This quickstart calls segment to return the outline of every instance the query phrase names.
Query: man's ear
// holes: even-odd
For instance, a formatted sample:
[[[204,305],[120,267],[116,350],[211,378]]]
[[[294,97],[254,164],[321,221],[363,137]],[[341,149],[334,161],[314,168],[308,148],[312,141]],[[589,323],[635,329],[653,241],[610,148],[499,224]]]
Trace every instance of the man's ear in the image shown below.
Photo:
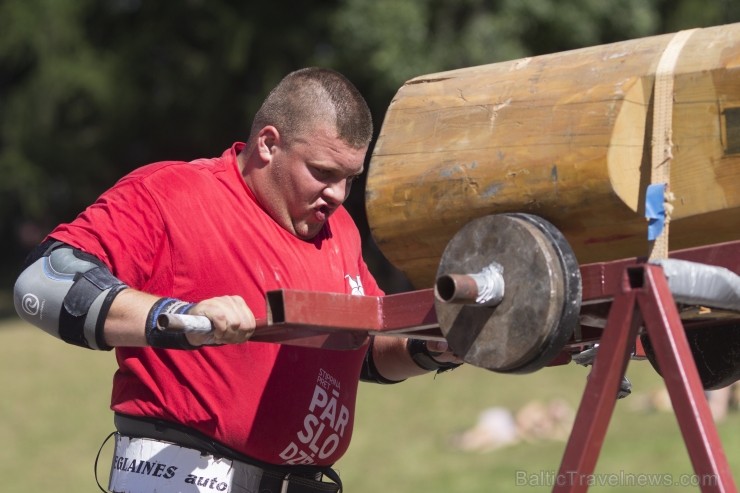
[[[260,157],[264,162],[270,162],[275,152],[276,148],[280,143],[280,132],[273,126],[269,125],[261,129],[257,136],[257,150]]]

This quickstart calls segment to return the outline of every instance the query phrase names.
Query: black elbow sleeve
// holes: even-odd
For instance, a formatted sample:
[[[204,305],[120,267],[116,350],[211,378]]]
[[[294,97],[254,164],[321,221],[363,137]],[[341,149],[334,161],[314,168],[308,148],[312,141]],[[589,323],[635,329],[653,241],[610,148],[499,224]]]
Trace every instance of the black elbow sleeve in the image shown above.
[[[14,286],[14,302],[17,313],[24,320],[40,328],[46,332],[71,344],[92,349],[110,350],[103,336],[104,323],[110,306],[118,293],[126,287],[99,259],[63,243],[52,240],[44,243],[32,252]]]

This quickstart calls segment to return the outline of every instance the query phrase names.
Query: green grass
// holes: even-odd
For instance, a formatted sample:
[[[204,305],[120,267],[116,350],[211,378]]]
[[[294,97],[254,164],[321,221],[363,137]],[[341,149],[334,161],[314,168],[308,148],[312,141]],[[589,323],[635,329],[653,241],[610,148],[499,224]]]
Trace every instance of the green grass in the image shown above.
[[[551,486],[537,484],[536,480],[557,472],[565,445],[562,441],[523,443],[489,453],[462,453],[449,447],[450,436],[475,424],[479,411],[490,406],[506,406],[514,411],[530,401],[562,397],[576,409],[589,371],[574,364],[520,376],[500,375],[467,366],[446,374],[417,378],[396,386],[361,385],[353,444],[337,466],[348,493],[420,492],[488,493],[498,491],[551,491]],[[85,493],[98,491],[93,478],[93,463],[101,442],[113,428],[108,403],[115,362],[112,353],[100,353],[71,347],[15,320],[0,323],[0,441],[0,475],[3,492]],[[628,372],[635,394],[618,403],[595,471],[600,477],[617,479],[632,474],[670,475],[674,480],[693,471],[673,413],[646,412],[634,409],[644,393],[663,387],[661,381],[647,362],[631,362]],[[734,413],[718,427],[736,481],[740,481],[740,414]],[[698,488],[654,488],[621,486],[592,488],[588,491],[698,491]],[[100,468],[101,480],[106,481],[111,451],[110,444],[104,448]],[[527,486],[517,485],[517,471],[530,480]]]
[[[498,491],[551,491],[551,486],[531,480],[527,487],[517,483],[517,473],[536,479],[557,473],[565,446],[564,442],[523,443],[488,453],[464,453],[452,449],[447,441],[451,435],[474,424],[480,411],[488,406],[504,406],[514,410],[531,401],[563,397],[576,409],[580,401],[588,369],[574,365],[544,369],[532,375],[500,375],[467,366],[436,378],[422,377],[391,388],[363,386],[353,446],[339,466],[349,492],[368,492],[389,491],[483,493]],[[682,474],[692,474],[693,470],[673,413],[635,410],[648,392],[662,388],[662,382],[647,362],[631,362],[628,375],[632,381],[634,395],[618,402],[595,472],[601,478],[618,480],[629,474],[669,474],[677,481]],[[718,428],[735,477],[740,475],[740,436],[737,432],[740,416],[733,414]],[[678,488],[594,487],[588,491],[676,491]],[[683,488],[689,492],[698,488]]]
[[[95,352],[69,346],[19,321],[9,321],[0,325],[0,435],[0,474],[3,484],[0,490],[7,492],[88,492],[98,491],[92,476],[93,464],[98,448],[107,434],[113,430],[112,415],[108,407],[110,396],[110,384],[115,366],[114,354]]]

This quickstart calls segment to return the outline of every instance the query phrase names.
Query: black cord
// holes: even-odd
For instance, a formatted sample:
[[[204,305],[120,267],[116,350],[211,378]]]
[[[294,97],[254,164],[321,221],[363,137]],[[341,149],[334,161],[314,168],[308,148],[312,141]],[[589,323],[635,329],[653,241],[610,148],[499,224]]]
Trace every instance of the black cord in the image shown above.
[[[109,493],[109,491],[103,488],[99,481],[98,476],[98,464],[101,453],[103,448],[111,437],[118,433],[114,431],[109,434],[105,439],[101,445],[95,459],[94,464],[94,476],[96,483],[101,491],[105,493]]]

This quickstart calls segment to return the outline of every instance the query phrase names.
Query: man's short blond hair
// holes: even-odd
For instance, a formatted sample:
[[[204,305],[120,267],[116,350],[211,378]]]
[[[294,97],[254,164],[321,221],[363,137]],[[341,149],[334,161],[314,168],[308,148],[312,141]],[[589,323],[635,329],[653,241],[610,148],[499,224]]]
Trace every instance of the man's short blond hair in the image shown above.
[[[333,124],[339,137],[350,146],[358,149],[368,146],[372,138],[373,127],[371,114],[366,102],[358,90],[346,77],[331,69],[312,67],[298,70],[289,74],[271,91],[254,117],[250,135],[251,141],[261,129],[269,125],[275,126],[288,144],[297,137],[310,137],[309,133],[317,123]]]

